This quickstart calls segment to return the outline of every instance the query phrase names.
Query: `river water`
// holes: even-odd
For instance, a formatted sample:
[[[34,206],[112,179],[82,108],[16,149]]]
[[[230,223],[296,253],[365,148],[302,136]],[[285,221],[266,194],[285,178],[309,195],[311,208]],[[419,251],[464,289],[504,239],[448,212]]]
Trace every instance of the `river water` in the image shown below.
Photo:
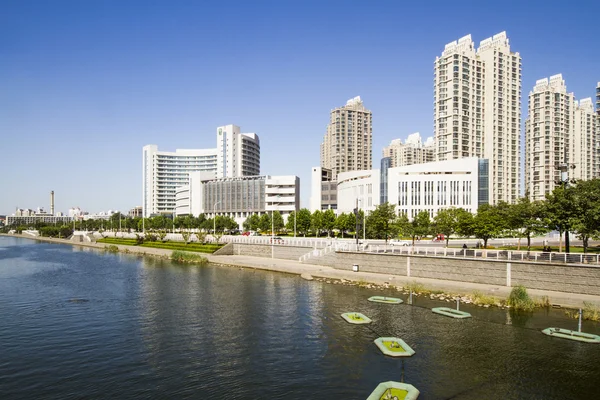
[[[370,303],[366,299],[374,294],[395,294],[391,292],[305,281],[296,276],[238,268],[181,266],[166,261],[123,254],[112,254],[63,245],[40,243],[27,239],[0,237],[0,399],[145,399],[365,399],[379,382],[393,380],[414,384],[421,392],[420,399],[600,399],[600,346],[547,337],[539,331],[552,325],[576,330],[577,321],[566,318],[563,310],[548,310],[519,316],[502,310],[463,306],[474,318],[460,321],[431,313],[431,307],[449,304],[418,298],[413,306]],[[401,336],[417,353],[404,361],[383,356],[372,342],[379,336]],[[348,325],[339,314],[359,310],[374,320],[370,326]],[[584,321],[583,331],[600,334],[600,325]]]

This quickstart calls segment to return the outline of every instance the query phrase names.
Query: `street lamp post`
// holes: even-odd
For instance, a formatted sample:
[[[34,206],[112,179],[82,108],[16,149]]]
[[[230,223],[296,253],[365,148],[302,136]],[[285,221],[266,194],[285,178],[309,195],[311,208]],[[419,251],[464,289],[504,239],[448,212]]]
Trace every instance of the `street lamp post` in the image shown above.
[[[296,238],[296,221],[297,211],[298,210],[294,211],[294,238]]]
[[[213,238],[217,239],[216,238],[216,206],[222,202],[220,200],[213,205]]]

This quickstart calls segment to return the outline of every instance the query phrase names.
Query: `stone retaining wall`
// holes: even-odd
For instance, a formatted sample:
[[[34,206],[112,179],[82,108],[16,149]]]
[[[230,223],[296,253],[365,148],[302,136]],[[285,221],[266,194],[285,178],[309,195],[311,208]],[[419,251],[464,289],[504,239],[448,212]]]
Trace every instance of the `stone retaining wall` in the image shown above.
[[[528,288],[594,295],[600,295],[600,267],[583,265],[567,265],[538,262],[522,262],[476,259],[449,258],[415,255],[403,255],[347,252],[331,252],[321,257],[311,257],[305,263],[328,266],[343,270],[352,270],[353,264],[358,264],[360,271],[384,274],[447,280],[503,286],[523,285]],[[271,245],[252,245],[234,244],[234,255],[247,255],[261,257],[271,257]],[[276,245],[274,249],[274,258],[296,260],[313,249],[306,247],[297,247]]]
[[[273,254],[273,258],[280,259],[284,259],[298,261],[301,256],[313,250],[311,247],[301,247],[278,245],[244,244],[240,243],[232,243],[233,251],[231,255],[241,255],[259,257],[270,258]]]

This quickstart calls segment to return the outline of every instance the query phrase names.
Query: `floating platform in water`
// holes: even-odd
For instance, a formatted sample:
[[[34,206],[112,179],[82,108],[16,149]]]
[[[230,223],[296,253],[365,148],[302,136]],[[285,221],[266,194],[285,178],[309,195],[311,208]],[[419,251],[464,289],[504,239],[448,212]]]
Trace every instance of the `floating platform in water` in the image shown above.
[[[600,343],[600,336],[586,333],[582,332],[559,328],[547,328],[541,331],[547,335],[561,338],[583,342],[592,343]]]
[[[393,381],[381,382],[366,400],[390,400],[394,399],[403,400],[416,400],[421,392],[412,385]]]
[[[403,303],[403,300],[398,298],[381,296],[373,296],[369,298],[368,297],[368,301],[375,302],[391,304],[399,304]]]
[[[414,350],[400,338],[392,337],[380,337],[374,341],[374,342],[383,354],[394,357],[409,357],[415,354]]]
[[[471,317],[473,316],[469,313],[462,311],[446,307],[439,307],[431,309],[433,312],[442,315],[454,318],[462,319]]]
[[[368,324],[372,322],[372,320],[363,314],[362,313],[354,312],[347,312],[349,313],[345,313],[341,314],[341,317],[351,324]]]

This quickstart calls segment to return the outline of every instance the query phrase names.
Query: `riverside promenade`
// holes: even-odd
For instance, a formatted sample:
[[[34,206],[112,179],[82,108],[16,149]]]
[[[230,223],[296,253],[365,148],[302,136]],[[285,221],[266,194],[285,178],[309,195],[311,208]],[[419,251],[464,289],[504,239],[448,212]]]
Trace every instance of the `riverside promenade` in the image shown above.
[[[358,281],[378,285],[403,286],[410,283],[419,283],[431,290],[439,290],[449,293],[460,295],[469,295],[477,291],[500,298],[507,298],[511,291],[511,287],[436,279],[409,277],[395,275],[343,270],[325,266],[308,264],[293,260],[247,256],[248,255],[220,255],[202,254],[211,263],[223,266],[264,270],[299,275],[309,275],[315,278],[322,278],[336,280]],[[551,304],[569,308],[582,308],[586,302],[600,306],[600,296],[533,289],[528,289],[528,293],[535,298],[548,296]],[[0,236],[15,237],[45,242],[104,250],[108,245],[103,243],[77,242],[63,239],[40,237],[34,237],[26,235],[14,235],[0,234]],[[122,245],[117,245],[119,251],[124,253],[154,256],[168,258],[173,250]]]

